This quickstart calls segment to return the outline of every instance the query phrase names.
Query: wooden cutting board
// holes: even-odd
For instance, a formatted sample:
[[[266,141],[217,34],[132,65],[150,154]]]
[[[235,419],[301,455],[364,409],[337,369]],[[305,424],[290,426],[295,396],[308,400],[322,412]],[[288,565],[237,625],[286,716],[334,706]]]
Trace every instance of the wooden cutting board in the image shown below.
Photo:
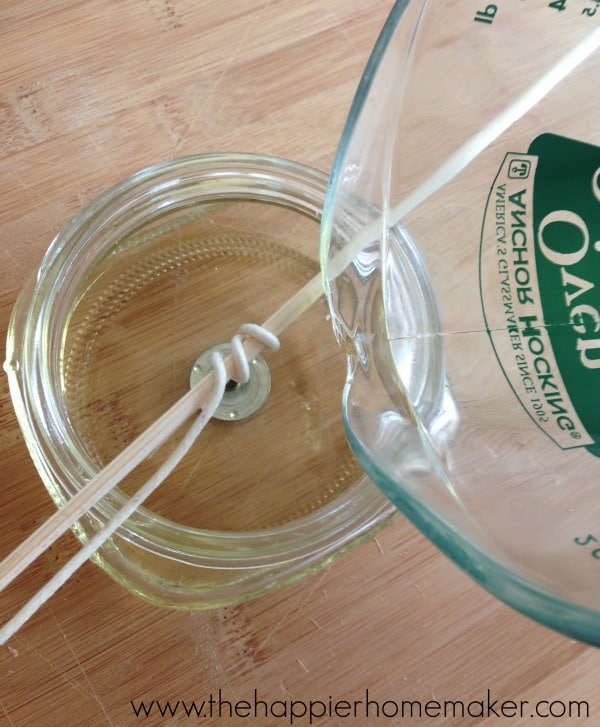
[[[273,595],[235,607],[200,613],[161,610],[132,596],[89,563],[0,651],[0,726],[190,724],[181,710],[173,718],[161,717],[156,703],[147,719],[135,716],[141,701],[195,702],[207,714],[212,696],[213,717],[200,720],[202,724],[289,724],[289,700],[296,700],[296,714],[311,700],[323,700],[313,708],[333,712],[313,723],[326,725],[375,725],[378,708],[381,724],[405,724],[394,715],[394,704],[406,700],[430,705],[428,712],[406,724],[581,724],[584,720],[531,718],[527,704],[522,719],[508,708],[502,721],[486,710],[488,701],[555,700],[554,713],[571,700],[588,700],[591,724],[600,724],[599,652],[553,633],[505,607],[476,586],[401,517],[376,539],[357,548],[328,570]],[[144,166],[188,154],[213,151],[243,151],[279,155],[328,171],[357,82],[391,4],[390,0],[237,0],[22,0],[0,4],[0,341],[6,339],[9,316],[19,291],[38,265],[49,242],[75,212],[105,188]],[[5,375],[0,378],[0,557],[5,555],[54,510],[30,460],[13,412]],[[37,561],[28,576],[27,589],[39,587],[78,547],[69,534]],[[435,700],[471,703],[470,717],[445,720],[436,717]],[[15,611],[25,587],[0,595],[2,620]],[[250,720],[245,705],[257,699],[269,704],[273,716]],[[343,701],[368,700],[370,717],[350,717]],[[237,699],[238,719],[226,716]],[[486,719],[478,719],[478,704],[482,701]]]

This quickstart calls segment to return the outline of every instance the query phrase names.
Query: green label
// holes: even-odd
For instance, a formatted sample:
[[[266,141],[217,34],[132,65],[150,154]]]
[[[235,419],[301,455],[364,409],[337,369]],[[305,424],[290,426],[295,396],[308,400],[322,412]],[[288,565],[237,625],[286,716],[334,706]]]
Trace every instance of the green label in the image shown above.
[[[490,190],[481,237],[480,274],[482,299],[488,332],[502,368],[513,390],[530,416],[562,449],[585,446],[600,455],[600,398],[597,391],[600,378],[600,148],[546,133],[534,140],[526,153],[508,153]]]

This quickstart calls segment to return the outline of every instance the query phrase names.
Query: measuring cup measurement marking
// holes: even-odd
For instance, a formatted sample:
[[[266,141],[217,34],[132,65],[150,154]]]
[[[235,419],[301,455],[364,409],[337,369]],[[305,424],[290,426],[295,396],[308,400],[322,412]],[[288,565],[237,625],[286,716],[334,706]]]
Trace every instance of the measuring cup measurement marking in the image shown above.
[[[492,25],[501,9],[498,4],[489,3],[483,9],[477,10],[473,18],[473,22],[477,22],[487,25]],[[558,12],[571,11],[571,0],[551,0],[547,2],[547,8]],[[600,0],[589,0],[589,4],[580,10],[580,14],[584,16],[591,17],[595,16],[600,11]]]

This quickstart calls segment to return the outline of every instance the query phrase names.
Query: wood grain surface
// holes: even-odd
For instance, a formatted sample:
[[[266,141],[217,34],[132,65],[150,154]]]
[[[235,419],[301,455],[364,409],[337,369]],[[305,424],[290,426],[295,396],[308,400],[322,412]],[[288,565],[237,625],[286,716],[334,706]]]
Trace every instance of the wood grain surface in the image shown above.
[[[588,700],[590,719],[534,717],[478,717],[476,706],[466,718],[393,718],[391,704],[380,718],[347,717],[343,710],[313,721],[319,725],[418,724],[489,725],[600,724],[600,652],[540,627],[492,598],[444,557],[401,516],[374,540],[358,547],[326,571],[275,594],[239,606],[206,612],[162,610],[132,596],[90,562],[0,651],[0,725],[8,727],[51,726],[202,724],[289,724],[290,717],[230,718],[225,705],[221,717],[161,716],[156,707],[149,717],[135,717],[140,700],[203,701],[221,692],[223,700],[275,700],[364,700],[366,693],[381,704],[387,700],[484,700],[543,701]],[[51,239],[80,208],[113,183],[153,163],[199,152],[236,151],[276,154],[328,171],[360,75],[392,0],[21,0],[0,2],[0,340],[5,341],[10,313],[20,289],[37,267]],[[0,555],[4,556],[54,510],[29,457],[12,408],[5,375],[0,378]],[[4,621],[28,593],[41,585],[78,547],[69,533],[34,564],[25,582],[0,596],[0,612]],[[308,725],[307,716],[293,724]]]

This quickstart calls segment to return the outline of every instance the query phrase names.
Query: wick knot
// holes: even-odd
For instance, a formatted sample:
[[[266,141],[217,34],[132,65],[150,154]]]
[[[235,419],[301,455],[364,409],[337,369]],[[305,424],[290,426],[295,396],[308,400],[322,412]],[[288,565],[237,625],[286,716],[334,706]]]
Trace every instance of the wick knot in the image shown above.
[[[280,348],[279,338],[265,328],[256,324],[245,324],[240,327],[238,334],[231,339],[231,353],[234,364],[235,370],[232,377],[237,383],[247,383],[250,377],[250,368],[247,354],[242,343],[244,339],[252,338],[259,342],[262,346],[271,350],[276,351]]]

